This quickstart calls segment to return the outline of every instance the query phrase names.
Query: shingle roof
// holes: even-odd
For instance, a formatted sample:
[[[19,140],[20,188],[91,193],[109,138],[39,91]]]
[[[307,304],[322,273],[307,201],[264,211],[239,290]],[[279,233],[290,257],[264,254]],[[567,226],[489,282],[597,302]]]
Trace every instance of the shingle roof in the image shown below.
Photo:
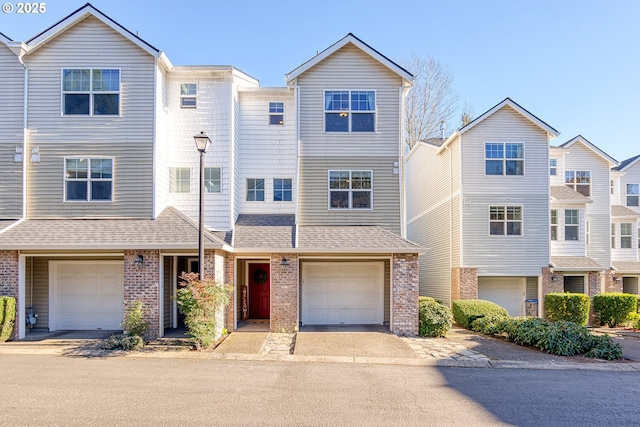
[[[258,249],[279,249],[281,250],[294,248],[295,242],[295,215],[248,215],[244,214],[239,216],[236,222],[235,226],[234,247],[245,249],[251,248]]]
[[[611,208],[611,215],[614,217],[640,217],[640,213],[638,213],[635,211],[625,206],[617,205],[612,205]]]
[[[631,158],[627,159],[623,161],[617,166],[612,168],[614,170],[620,171],[624,169],[628,166],[632,164],[639,159],[640,159],[640,155],[638,155]]]
[[[426,251],[417,245],[378,226],[300,226],[298,240],[299,250],[334,252],[347,251],[377,252],[420,253]]]
[[[552,199],[555,201],[561,201],[591,203],[592,201],[591,199],[565,185],[559,186],[551,186],[551,190],[550,194]]]
[[[18,220],[0,220],[0,231],[1,231],[8,227],[12,224],[16,222]]]
[[[619,273],[629,273],[640,274],[640,262],[634,261],[616,261],[612,263],[615,270]]]
[[[198,244],[198,224],[175,208],[168,207],[155,220],[145,219],[29,219],[0,234],[0,249],[23,250],[54,250],[147,249],[195,249]],[[225,242],[209,231],[205,231],[205,249],[223,248]]]
[[[551,258],[551,262],[554,269],[561,270],[573,270],[596,271],[605,270],[605,268],[601,266],[594,260],[588,257],[572,257],[559,256]]]

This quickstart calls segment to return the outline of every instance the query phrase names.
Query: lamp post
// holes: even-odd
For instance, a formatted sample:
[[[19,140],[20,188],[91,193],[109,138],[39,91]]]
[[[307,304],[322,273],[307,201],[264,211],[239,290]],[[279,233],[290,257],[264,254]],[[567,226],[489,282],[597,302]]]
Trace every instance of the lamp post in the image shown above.
[[[200,175],[199,198],[199,232],[198,255],[198,263],[199,277],[200,281],[204,281],[204,199],[204,156],[211,144],[211,139],[203,132],[201,132],[194,136],[195,143],[200,155]]]

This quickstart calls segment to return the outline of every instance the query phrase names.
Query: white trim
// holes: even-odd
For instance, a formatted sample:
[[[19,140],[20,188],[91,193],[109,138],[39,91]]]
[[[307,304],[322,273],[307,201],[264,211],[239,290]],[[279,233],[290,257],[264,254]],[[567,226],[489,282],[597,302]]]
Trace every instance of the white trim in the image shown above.
[[[377,97],[377,90],[373,89],[324,89],[323,92],[322,104],[323,110],[323,134],[373,134],[377,133],[377,120],[378,116]],[[374,102],[375,110],[353,110],[352,105],[351,96],[352,92],[374,92]],[[348,92],[348,103],[349,107],[348,110],[326,110],[326,92]],[[326,124],[326,115],[329,114],[344,113],[348,114],[348,127],[347,131],[327,131]],[[353,131],[352,120],[353,114],[374,114],[374,129],[371,131]]]
[[[70,117],[74,118],[91,117],[122,117],[122,110],[121,106],[122,96],[122,68],[102,67],[96,66],[94,67],[71,67],[61,68],[60,77],[60,89],[61,97],[60,101],[61,105],[61,117]],[[95,91],[93,88],[93,70],[118,70],[118,91]],[[77,91],[72,90],[68,91],[64,91],[64,70],[89,70],[89,91],[83,91],[81,90]],[[88,114],[65,114],[65,94],[72,94],[89,95],[89,110]],[[94,114],[94,94],[116,95],[118,95],[118,114]],[[155,71],[154,73],[154,89],[155,87]]]
[[[524,206],[516,204],[515,205],[499,204],[488,204],[488,237],[492,238],[507,237],[505,238],[520,237],[524,237]],[[491,220],[491,207],[504,208],[504,220]],[[508,208],[512,208],[516,207],[520,208],[521,220],[513,220],[509,221],[507,217],[508,213]],[[521,226],[520,234],[508,234],[507,229],[507,224],[510,222],[519,222]],[[504,223],[504,230],[503,234],[491,234],[491,222],[499,222]]]
[[[115,203],[115,157],[105,156],[91,156],[67,156],[63,157],[63,203]],[[71,159],[80,160],[87,160],[87,179],[72,179],[68,181],[66,175],[66,162]],[[91,160],[95,159],[100,160],[111,160],[111,179],[97,178],[95,179],[91,178]],[[111,182],[111,200],[91,200],[91,183],[94,182]],[[75,199],[71,200],[67,200],[66,190],[67,190],[66,182],[86,182],[87,188],[87,199],[83,200]]]
[[[17,324],[18,334],[17,339],[21,339],[25,338],[26,326],[26,276],[26,256],[19,253],[18,264],[18,286],[17,317],[18,326]],[[33,294],[31,294],[31,298],[33,298]]]
[[[568,149],[577,142],[580,142],[592,151],[610,163],[611,165],[616,166],[619,164],[617,160],[613,158],[590,142],[580,135],[579,135],[568,141],[557,148]]]
[[[177,254],[173,256],[172,272],[171,285],[172,291],[172,295],[177,295],[178,268],[177,263],[178,258]],[[178,327],[178,312],[177,301],[174,299],[172,299],[172,310],[173,314],[172,321],[172,325],[174,329]]]
[[[164,256],[161,254],[159,254],[159,263],[158,267],[159,271],[158,292],[158,317],[159,321],[158,328],[158,337],[163,337],[164,335],[164,285]]]
[[[244,285],[247,289],[247,314],[249,319],[251,319],[250,312],[250,299],[249,272],[249,268],[250,264],[268,264],[269,266],[269,323],[271,326],[272,300],[272,291],[271,281],[272,277],[271,266],[271,259],[270,257],[266,259],[253,259],[245,260],[245,270]]]
[[[372,169],[327,169],[327,195],[328,211],[374,211],[374,178]],[[369,172],[371,176],[371,187],[369,190],[365,189],[355,189],[351,188],[352,178],[352,172]],[[331,172],[349,172],[349,189],[331,189],[330,186]],[[352,193],[355,191],[370,191],[370,208],[353,208],[353,198]],[[348,198],[349,208],[331,208],[331,191],[342,192],[348,192]]]
[[[517,141],[484,141],[484,176],[487,177],[499,176],[510,177],[526,176],[526,146],[525,142]],[[506,145],[508,144],[522,144],[523,156],[522,158],[507,158]],[[503,158],[487,158],[487,144],[496,145],[502,145],[503,153]],[[502,161],[502,174],[487,174],[487,168],[486,161]],[[522,174],[507,174],[507,169],[506,162],[508,161],[522,161]]]

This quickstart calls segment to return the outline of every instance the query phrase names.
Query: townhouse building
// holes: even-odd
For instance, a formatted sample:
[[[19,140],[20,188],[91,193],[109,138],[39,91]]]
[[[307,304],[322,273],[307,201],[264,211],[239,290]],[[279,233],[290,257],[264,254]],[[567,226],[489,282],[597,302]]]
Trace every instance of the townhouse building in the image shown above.
[[[226,314],[225,325],[230,331],[250,320],[266,322],[273,331],[294,331],[302,324],[387,324],[394,334],[417,334],[418,254],[425,250],[404,238],[403,169],[402,163],[404,98],[411,85],[412,75],[351,33],[286,75],[286,87],[262,88],[257,79],[232,66],[176,66],[161,52],[88,3],[24,43],[0,35],[0,67],[7,78],[0,82],[0,125],[1,173],[4,180],[0,218],[0,293],[18,297],[17,338],[25,337],[25,309],[30,306],[38,315],[37,326],[54,330],[119,329],[125,307],[135,300],[143,300],[152,338],[181,325],[174,297],[181,272],[198,271],[199,154],[193,145],[193,135],[205,131],[213,143],[204,160],[205,256],[202,268],[206,275],[233,286],[232,302]]]

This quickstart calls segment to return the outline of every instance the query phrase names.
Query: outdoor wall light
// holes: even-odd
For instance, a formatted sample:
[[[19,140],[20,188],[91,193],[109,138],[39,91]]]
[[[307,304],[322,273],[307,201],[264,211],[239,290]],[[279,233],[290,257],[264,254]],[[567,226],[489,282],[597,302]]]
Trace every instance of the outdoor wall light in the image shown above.
[[[558,276],[555,274],[553,274],[551,278],[552,281],[554,282],[558,282],[559,280],[559,276]]]
[[[283,255],[281,262],[281,266],[288,266],[289,264],[289,260],[287,260]]]
[[[142,270],[143,268],[143,266],[144,260],[142,255],[138,254],[134,261],[134,265],[137,270]]]
[[[619,284],[621,282],[621,278],[617,276],[614,276],[613,279],[614,283]]]

